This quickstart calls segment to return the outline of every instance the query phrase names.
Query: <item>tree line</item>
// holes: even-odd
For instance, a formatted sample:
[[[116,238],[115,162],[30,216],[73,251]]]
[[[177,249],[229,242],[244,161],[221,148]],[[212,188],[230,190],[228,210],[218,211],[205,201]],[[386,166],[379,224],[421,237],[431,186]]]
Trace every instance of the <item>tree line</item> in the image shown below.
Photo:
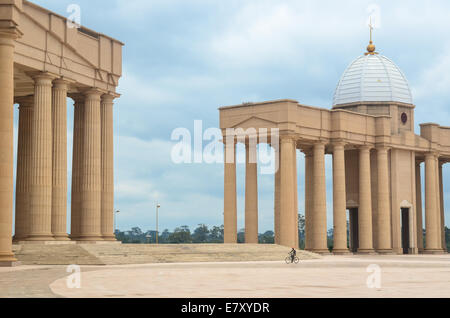
[[[212,243],[220,244],[224,242],[224,226],[214,226],[210,228],[204,224],[199,224],[192,232],[188,226],[182,226],[178,227],[172,232],[166,229],[158,234],[158,243],[163,244],[203,244]],[[139,227],[135,227],[128,231],[120,231],[116,230],[116,238],[124,244],[156,244],[156,231],[151,231],[143,232]],[[305,249],[305,216],[299,213],[298,223],[299,245],[299,249]],[[273,231],[267,231],[258,235],[258,240],[260,244],[274,244],[275,240]],[[333,229],[329,229],[327,233],[329,250],[332,251],[333,247]],[[238,230],[237,239],[237,243],[245,243],[245,229]],[[450,253],[450,229],[445,226],[445,232],[447,249]],[[346,235],[349,237],[349,230]],[[424,241],[425,239],[425,230],[424,232]]]

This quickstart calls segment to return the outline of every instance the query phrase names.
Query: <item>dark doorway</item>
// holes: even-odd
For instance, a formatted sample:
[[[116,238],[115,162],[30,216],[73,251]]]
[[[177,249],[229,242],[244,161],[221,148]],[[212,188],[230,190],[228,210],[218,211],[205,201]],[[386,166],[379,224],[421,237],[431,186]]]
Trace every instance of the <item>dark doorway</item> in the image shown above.
[[[410,237],[409,216],[410,212],[409,208],[402,208],[401,210],[402,230],[402,242],[403,254],[409,254],[410,241]]]
[[[350,251],[354,253],[358,252],[359,244],[359,236],[358,215],[358,208],[351,208],[353,209],[349,209],[349,215],[350,225],[349,223],[350,231]]]

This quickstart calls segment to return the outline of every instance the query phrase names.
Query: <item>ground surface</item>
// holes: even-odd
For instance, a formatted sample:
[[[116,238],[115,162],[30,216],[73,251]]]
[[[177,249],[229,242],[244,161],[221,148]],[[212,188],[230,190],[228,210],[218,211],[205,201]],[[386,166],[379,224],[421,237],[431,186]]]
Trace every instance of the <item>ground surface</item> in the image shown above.
[[[81,266],[81,288],[68,288],[66,266],[24,266],[16,268],[0,268],[0,297],[189,297],[331,297],[450,297],[450,255],[419,256],[328,256],[318,259],[305,260],[297,265],[287,265],[282,261],[273,262],[207,263],[191,263],[103,266]],[[381,288],[368,288],[367,281],[374,274],[367,271],[368,266],[375,264],[380,267]]]

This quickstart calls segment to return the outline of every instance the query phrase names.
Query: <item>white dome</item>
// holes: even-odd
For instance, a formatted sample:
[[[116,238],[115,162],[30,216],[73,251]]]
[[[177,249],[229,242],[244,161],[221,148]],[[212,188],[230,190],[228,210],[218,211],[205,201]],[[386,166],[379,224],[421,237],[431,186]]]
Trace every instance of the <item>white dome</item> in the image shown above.
[[[413,104],[412,96],[409,85],[406,78],[400,69],[390,60],[384,56],[376,54],[373,55],[370,54],[357,58],[346,70],[340,80],[334,96],[333,106],[349,103],[358,102],[388,102],[392,101]]]

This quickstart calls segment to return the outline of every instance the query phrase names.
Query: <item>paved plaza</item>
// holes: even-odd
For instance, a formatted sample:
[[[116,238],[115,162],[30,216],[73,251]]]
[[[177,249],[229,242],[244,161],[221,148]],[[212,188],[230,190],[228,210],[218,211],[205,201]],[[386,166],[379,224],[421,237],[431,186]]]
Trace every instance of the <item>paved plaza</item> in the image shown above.
[[[129,297],[185,297],[189,298],[202,297],[222,297],[226,298],[247,297],[300,297],[446,297],[450,297],[450,255],[382,256],[326,256],[320,259],[303,260],[299,265],[287,265],[281,261],[245,262],[185,263],[103,266],[81,266],[80,288],[67,288],[68,277],[67,266],[25,266],[13,268],[0,268],[0,297],[98,297],[102,298]],[[378,268],[372,265],[379,265],[381,288],[368,288],[367,281],[373,282],[374,271],[367,272],[368,268]]]

